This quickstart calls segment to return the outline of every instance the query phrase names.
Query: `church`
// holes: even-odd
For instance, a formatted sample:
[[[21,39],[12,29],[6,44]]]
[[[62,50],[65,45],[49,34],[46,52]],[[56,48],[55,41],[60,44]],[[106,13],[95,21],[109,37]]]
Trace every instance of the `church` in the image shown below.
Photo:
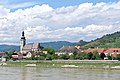
[[[15,60],[19,60],[27,58],[31,58],[33,54],[36,55],[36,53],[42,52],[41,48],[40,47],[40,43],[32,43],[26,44],[26,39],[24,34],[24,30],[22,33],[22,35],[20,39],[20,52],[14,52],[12,55],[12,59]]]
[[[20,51],[21,53],[34,52],[40,52],[41,51],[40,47],[40,43],[32,43],[26,44],[26,39],[24,34],[24,30],[22,33],[22,35],[20,41]]]

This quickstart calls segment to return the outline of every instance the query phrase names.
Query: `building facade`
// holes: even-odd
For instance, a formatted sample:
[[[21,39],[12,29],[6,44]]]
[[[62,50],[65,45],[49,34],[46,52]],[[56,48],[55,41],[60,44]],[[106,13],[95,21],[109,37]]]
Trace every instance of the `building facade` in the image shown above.
[[[41,51],[40,47],[40,43],[32,43],[26,44],[26,39],[24,34],[24,30],[22,33],[22,35],[20,41],[20,51],[21,53],[34,52],[40,52]]]

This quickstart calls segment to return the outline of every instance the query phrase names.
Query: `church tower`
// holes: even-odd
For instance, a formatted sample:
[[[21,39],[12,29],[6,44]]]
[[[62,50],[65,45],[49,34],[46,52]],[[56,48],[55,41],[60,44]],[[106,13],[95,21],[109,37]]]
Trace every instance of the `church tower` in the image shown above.
[[[20,40],[20,52],[22,52],[24,45],[25,47],[26,41],[24,34],[24,30],[22,33],[22,36]]]

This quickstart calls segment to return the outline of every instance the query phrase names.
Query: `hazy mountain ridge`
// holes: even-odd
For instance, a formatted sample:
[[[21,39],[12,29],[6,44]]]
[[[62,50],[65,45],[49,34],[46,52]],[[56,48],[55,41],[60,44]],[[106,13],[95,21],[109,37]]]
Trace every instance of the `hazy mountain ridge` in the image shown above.
[[[65,46],[69,46],[75,44],[67,41],[56,41],[54,42],[49,42],[41,43],[41,46],[46,47],[50,47],[55,49],[56,50],[57,50],[62,47]]]
[[[99,38],[96,39],[89,42],[88,42],[81,40],[78,42],[73,43],[71,42],[65,41],[61,41],[47,42],[41,43],[40,42],[41,46],[46,47],[50,47],[56,50],[57,50],[62,47],[65,46],[70,46],[77,45],[81,46],[86,49],[89,48],[108,48],[113,47],[120,48],[120,32],[114,32],[116,33],[104,35],[103,37]],[[11,45],[0,45],[0,52],[13,51],[13,50],[18,51],[19,51],[19,46]]]
[[[62,47],[65,46],[73,45],[73,43],[66,41],[57,41],[53,42],[47,42],[41,43],[39,44],[43,47],[50,47],[55,49],[56,50],[57,50]],[[16,50],[14,51],[20,51],[19,47],[21,46],[12,45],[8,45],[4,44],[6,45],[2,44],[4,45],[0,45],[0,52],[4,52]]]
[[[14,51],[19,51],[19,46],[14,45],[10,45],[2,44],[4,45],[0,45],[0,52],[2,52],[13,51],[16,50]]]

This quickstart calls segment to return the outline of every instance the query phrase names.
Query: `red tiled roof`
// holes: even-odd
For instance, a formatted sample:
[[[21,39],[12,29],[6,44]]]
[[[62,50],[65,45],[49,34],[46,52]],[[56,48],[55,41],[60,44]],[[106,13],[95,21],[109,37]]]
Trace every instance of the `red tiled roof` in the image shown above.
[[[18,58],[18,55],[12,55],[12,58]]]
[[[96,48],[92,49],[88,49],[83,51],[85,52],[89,53],[87,52],[92,52],[96,51],[100,53],[104,52],[107,53],[120,52],[120,48],[111,48],[107,49],[103,48]]]
[[[105,52],[107,50],[104,48],[96,48],[92,49],[88,49],[83,51],[85,52],[89,53],[87,52],[92,52],[96,51],[100,53]]]
[[[110,48],[106,51],[104,52],[108,53],[117,52],[120,52],[120,48]]]

